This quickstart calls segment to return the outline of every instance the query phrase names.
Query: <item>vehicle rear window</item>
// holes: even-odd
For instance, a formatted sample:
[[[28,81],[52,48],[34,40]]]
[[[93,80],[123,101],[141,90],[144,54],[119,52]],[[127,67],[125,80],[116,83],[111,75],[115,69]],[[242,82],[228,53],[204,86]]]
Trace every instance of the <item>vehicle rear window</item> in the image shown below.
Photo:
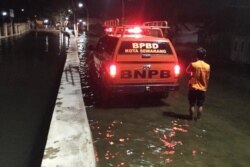
[[[100,51],[104,50],[109,53],[112,54],[114,52],[115,48],[116,44],[117,46],[118,39],[116,38],[110,37],[108,36],[104,36],[104,37],[100,39],[97,45],[97,50]]]
[[[144,29],[142,33],[143,35],[157,37],[163,37],[163,35],[160,29]]]
[[[125,41],[121,43],[119,50],[119,54],[172,54],[172,51],[168,42],[155,42],[149,41],[151,42],[139,41]]]

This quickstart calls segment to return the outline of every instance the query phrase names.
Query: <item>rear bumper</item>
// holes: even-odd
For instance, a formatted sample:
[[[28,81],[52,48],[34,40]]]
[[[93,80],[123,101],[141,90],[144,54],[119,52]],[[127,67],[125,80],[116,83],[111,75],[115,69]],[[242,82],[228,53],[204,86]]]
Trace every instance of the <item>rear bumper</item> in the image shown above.
[[[113,85],[108,88],[111,93],[126,94],[134,94],[151,93],[165,93],[171,91],[175,91],[179,89],[179,84],[177,83],[173,83],[175,84],[157,84],[139,85],[130,85],[132,84],[126,85]]]

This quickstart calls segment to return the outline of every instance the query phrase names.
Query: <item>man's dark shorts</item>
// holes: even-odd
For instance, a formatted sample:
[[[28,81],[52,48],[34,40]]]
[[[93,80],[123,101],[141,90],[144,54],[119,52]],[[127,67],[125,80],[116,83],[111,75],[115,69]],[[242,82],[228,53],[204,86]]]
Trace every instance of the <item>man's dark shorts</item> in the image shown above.
[[[190,89],[188,93],[188,95],[189,105],[192,106],[196,105],[199,106],[203,106],[203,104],[205,101],[205,92],[203,91],[192,89]]]

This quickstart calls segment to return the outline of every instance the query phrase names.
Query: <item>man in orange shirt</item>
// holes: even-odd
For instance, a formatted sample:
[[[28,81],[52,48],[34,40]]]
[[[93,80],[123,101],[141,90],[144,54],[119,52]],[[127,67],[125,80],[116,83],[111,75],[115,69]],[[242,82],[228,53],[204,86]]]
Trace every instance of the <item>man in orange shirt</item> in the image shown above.
[[[196,61],[189,64],[186,70],[186,72],[190,75],[189,84],[188,98],[189,102],[189,110],[191,119],[196,120],[200,118],[203,110],[203,105],[205,101],[205,92],[207,91],[209,78],[210,76],[210,65],[205,62],[204,59],[206,56],[206,50],[203,48],[199,48],[195,51],[197,51],[197,59]],[[197,105],[197,110],[196,108]]]

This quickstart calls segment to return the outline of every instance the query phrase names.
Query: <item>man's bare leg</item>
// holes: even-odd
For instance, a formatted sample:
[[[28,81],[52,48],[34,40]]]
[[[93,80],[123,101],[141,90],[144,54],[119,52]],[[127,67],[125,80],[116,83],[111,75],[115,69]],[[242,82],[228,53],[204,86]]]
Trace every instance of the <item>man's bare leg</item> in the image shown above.
[[[198,109],[197,118],[200,119],[203,111],[203,106],[198,106]]]
[[[193,120],[194,120],[196,116],[195,107],[196,106],[190,106],[189,110],[190,114],[190,118]]]

